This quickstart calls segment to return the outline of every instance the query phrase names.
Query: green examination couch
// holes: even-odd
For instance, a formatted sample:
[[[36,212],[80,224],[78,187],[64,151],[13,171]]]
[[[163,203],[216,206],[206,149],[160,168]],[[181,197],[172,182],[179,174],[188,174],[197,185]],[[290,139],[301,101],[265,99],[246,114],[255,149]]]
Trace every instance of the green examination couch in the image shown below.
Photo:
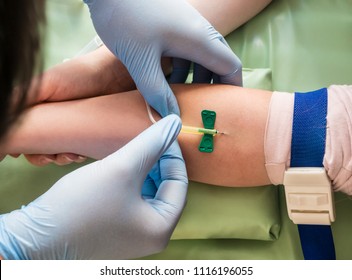
[[[333,84],[352,84],[352,0],[274,0],[266,9],[227,37],[229,44],[242,61],[244,69],[244,86],[290,92],[299,91],[309,91]],[[252,188],[228,188],[208,185],[191,182],[189,186],[188,202],[186,208],[167,248],[161,253],[147,257],[148,259],[303,259],[297,228],[288,218],[282,186],[260,186]],[[73,56],[89,42],[95,35],[86,6],[79,0],[48,0],[47,12],[47,32],[45,54],[45,69]],[[15,159],[8,157],[0,163],[0,212],[5,213],[26,204],[44,192],[59,178],[68,172],[80,166],[78,164],[62,167],[52,165],[40,168],[30,165],[24,158]],[[352,259],[352,198],[337,192],[335,196],[336,212],[336,221],[332,226],[338,259]]]

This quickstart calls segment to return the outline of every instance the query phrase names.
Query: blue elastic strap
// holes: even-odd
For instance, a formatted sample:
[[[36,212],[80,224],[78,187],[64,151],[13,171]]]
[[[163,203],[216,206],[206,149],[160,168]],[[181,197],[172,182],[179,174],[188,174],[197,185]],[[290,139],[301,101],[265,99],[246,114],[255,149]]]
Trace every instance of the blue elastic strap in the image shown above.
[[[327,103],[327,89],[324,88],[319,90],[305,93],[295,93],[293,123],[291,149],[291,160],[290,167],[323,167],[323,159],[325,151],[326,127]],[[330,225],[298,225],[298,227],[304,258],[310,260],[329,260],[336,259],[333,238]]]

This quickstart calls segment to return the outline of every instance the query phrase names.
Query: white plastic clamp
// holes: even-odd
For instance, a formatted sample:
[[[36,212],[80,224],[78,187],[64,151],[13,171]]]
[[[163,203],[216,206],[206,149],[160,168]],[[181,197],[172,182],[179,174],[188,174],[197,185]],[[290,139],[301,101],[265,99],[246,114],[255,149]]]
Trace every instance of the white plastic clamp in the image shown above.
[[[284,184],[288,214],[291,220],[296,224],[305,224],[328,225],[335,221],[335,212],[333,195],[333,191],[331,186],[331,182],[323,168],[318,168],[312,167],[306,168],[297,167],[287,169],[284,176]]]

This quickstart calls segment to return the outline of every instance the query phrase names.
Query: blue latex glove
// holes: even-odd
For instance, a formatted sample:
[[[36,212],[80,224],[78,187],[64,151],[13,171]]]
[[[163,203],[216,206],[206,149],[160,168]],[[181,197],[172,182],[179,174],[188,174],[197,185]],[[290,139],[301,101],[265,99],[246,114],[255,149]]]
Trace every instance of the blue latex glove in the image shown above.
[[[188,183],[184,162],[178,145],[175,139],[181,127],[180,119],[175,115],[170,115],[155,124],[118,151],[104,159],[85,166],[67,175],[61,179],[43,195],[22,209],[0,216],[0,254],[6,259],[125,259],[141,257],[158,252],[165,248],[184,208]],[[153,168],[157,173],[153,172],[158,190],[153,199],[144,199],[141,195],[141,190],[148,173]],[[150,185],[152,181],[148,180],[146,184]]]
[[[168,79],[168,83],[183,83],[187,80],[191,67],[191,61],[175,58],[177,59],[173,59],[173,70],[171,74]],[[220,77],[209,70],[205,68],[199,64],[193,64],[193,78],[192,83],[222,83],[221,77]],[[242,86],[242,76],[238,76],[233,85]],[[237,72],[242,75],[242,71]],[[241,67],[239,64],[239,70]]]
[[[102,40],[106,45],[122,62],[127,68],[140,91],[149,104],[163,116],[172,113],[179,114],[178,104],[165,78],[160,61],[162,56],[186,59],[199,64],[220,76],[220,82],[242,86],[242,73],[241,62],[228,46],[222,35],[214,29],[208,21],[194,8],[186,0],[140,0],[136,1],[126,0],[83,0],[88,4],[95,29]]]

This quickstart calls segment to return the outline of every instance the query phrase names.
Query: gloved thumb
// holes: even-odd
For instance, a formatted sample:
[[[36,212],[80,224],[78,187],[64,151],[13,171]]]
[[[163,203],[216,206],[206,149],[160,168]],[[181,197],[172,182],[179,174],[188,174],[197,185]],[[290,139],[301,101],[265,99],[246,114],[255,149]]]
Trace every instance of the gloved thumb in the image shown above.
[[[153,69],[149,69],[148,73],[146,69],[139,70],[139,76],[137,77],[133,75],[133,72],[130,72],[133,78],[136,83],[138,89],[143,96],[147,103],[151,106],[163,117],[172,114],[180,115],[179,107],[175,96],[171,89],[169,84],[166,79],[160,64]],[[148,82],[144,82],[147,78]]]
[[[168,211],[175,215],[180,214],[185,204],[188,185],[188,181],[186,167],[184,161],[182,157],[181,150],[176,140],[171,146],[162,156],[159,162],[160,168],[161,179],[161,183],[158,188],[154,200],[164,203],[167,206],[173,206]]]
[[[125,177],[130,176],[130,181],[132,180],[134,184],[139,186],[138,190],[134,190],[140,194],[143,183],[147,175],[154,165],[176,139],[181,128],[181,119],[176,115],[169,115],[152,125],[115,153],[103,159],[104,170],[111,174],[123,174]]]

